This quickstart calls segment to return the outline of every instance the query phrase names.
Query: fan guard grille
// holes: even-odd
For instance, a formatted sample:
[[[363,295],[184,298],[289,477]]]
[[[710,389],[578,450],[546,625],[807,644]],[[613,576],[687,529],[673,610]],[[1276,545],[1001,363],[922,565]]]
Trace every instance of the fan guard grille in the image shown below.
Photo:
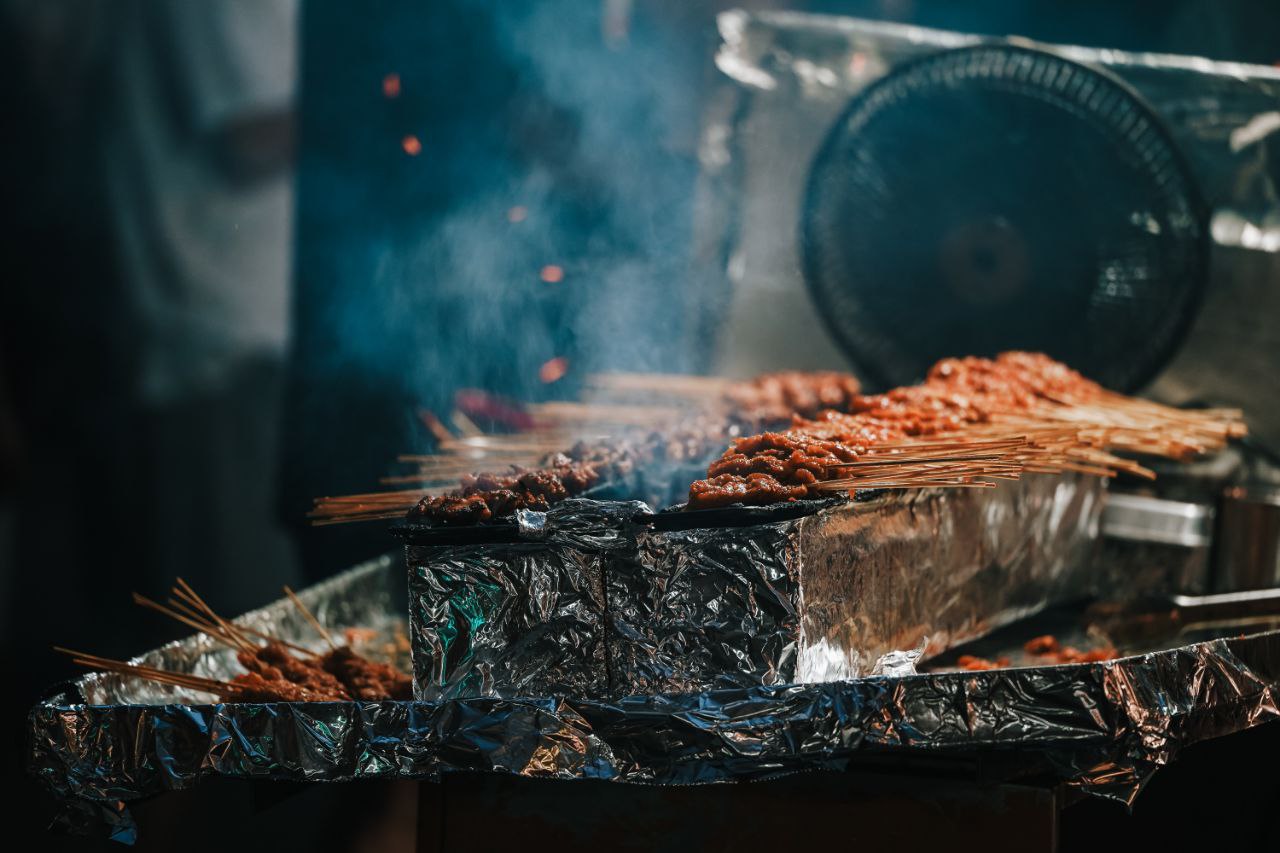
[[[852,101],[831,130],[810,171],[800,235],[806,283],[833,335],[868,379],[886,386],[915,382],[936,359],[957,353],[986,354],[1014,348],[1044,350],[1112,388],[1129,391],[1146,383],[1170,357],[1198,306],[1207,267],[1207,218],[1185,161],[1152,110],[1116,77],[1041,50],[1012,46],[981,46],[948,51],[910,63],[871,85]]]

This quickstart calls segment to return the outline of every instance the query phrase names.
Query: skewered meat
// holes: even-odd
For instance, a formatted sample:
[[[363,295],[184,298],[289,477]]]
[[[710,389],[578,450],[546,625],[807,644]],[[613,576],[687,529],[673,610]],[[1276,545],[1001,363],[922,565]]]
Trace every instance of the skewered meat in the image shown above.
[[[957,658],[956,666],[961,669],[969,671],[984,671],[1009,667],[1012,663],[1009,657],[1003,657],[993,660],[970,655],[962,655]]]
[[[735,409],[739,419],[764,424],[784,422],[793,416],[812,417],[825,410],[846,411],[861,390],[859,382],[850,374],[832,371],[801,372],[797,371],[780,371],[764,374],[748,381],[736,383],[729,388],[725,395]]]
[[[270,641],[252,652],[240,651],[236,657],[249,671],[231,680],[233,690],[226,698],[236,701],[266,702],[329,701],[349,701],[354,698],[369,701],[412,699],[412,678],[392,665],[369,660],[346,646],[341,646],[314,660],[296,657],[281,642]]]
[[[282,681],[287,680],[280,669],[262,660],[257,654],[246,651],[239,651],[236,658],[240,663],[249,672],[260,676],[267,681]]]
[[[689,507],[712,508],[739,504],[748,505],[763,505],[800,499],[808,495],[808,490],[806,485],[787,486],[768,474],[754,473],[746,475],[724,474],[704,480],[696,481],[690,488]]]
[[[777,481],[805,487],[817,482],[824,474],[828,466],[842,462],[852,462],[858,458],[857,452],[839,441],[819,438],[802,432],[765,433],[737,439],[729,450],[707,470],[709,477],[714,479],[722,475],[745,477],[755,474],[767,475]],[[759,480],[762,486],[766,486],[765,481]]]
[[[1035,655],[1044,655],[1056,652],[1061,648],[1056,638],[1052,635],[1044,635],[1033,638],[1024,644],[1024,649],[1028,654]]]
[[[1051,634],[1031,639],[1023,647],[1028,654],[1042,659],[1046,662],[1059,664],[1096,662],[1114,659],[1118,653],[1114,647],[1108,646],[1082,651],[1070,646],[1064,646]]]
[[[347,701],[349,697],[321,692],[283,679],[269,679],[256,672],[250,672],[234,677],[231,682],[232,688],[231,696],[223,697],[244,702],[296,702]]]
[[[463,478],[460,490],[454,494],[423,499],[411,514],[411,518],[424,518],[452,525],[474,524],[509,515],[520,509],[546,510],[554,502],[582,493],[601,479],[594,462],[571,460],[558,453],[548,468],[530,470],[518,469],[507,475],[489,473],[473,474]]]
[[[736,504],[763,505],[805,498],[840,489],[848,466],[868,454],[886,454],[885,445],[942,436],[953,443],[958,433],[990,424],[1004,425],[1013,439],[1026,430],[1091,430],[1069,453],[1061,448],[1029,461],[1024,450],[1009,453],[1005,469],[972,467],[939,484],[930,478],[941,466],[898,467],[899,482],[865,475],[844,482],[872,487],[913,487],[919,484],[973,485],[973,475],[1014,476],[1020,471],[1074,470],[1106,476],[1123,469],[1147,477],[1152,472],[1103,452],[1109,448],[1186,459],[1246,432],[1237,412],[1197,416],[1111,394],[1066,366],[1038,353],[1006,352],[993,359],[971,357],[942,359],[932,368],[923,384],[862,396],[851,378],[840,374],[772,374],[730,390],[731,418],[705,416],[666,433],[651,432],[611,445],[579,445],[568,453],[550,456],[539,469],[470,476],[450,495],[425,498],[410,513],[410,519],[456,525],[479,523],[506,516],[521,508],[542,509],[561,499],[583,494],[599,483],[613,482],[656,459],[697,459],[732,435],[743,435],[707,468],[707,477],[691,484],[687,509],[699,509]],[[791,428],[778,431],[777,420],[784,409]],[[875,466],[893,461],[882,455]],[[837,408],[815,410],[832,402]],[[1094,462],[1081,463],[1082,453]]]
[[[462,478],[458,489],[447,495],[424,498],[410,513],[408,518],[453,526],[477,524],[512,515],[519,509],[543,510],[564,498],[578,496],[600,483],[621,480],[637,468],[661,460],[679,461],[705,458],[734,434],[787,423],[794,416],[816,416],[824,410],[847,411],[861,390],[854,376],[834,371],[812,372],[787,371],[767,374],[746,382],[734,383],[726,394],[728,412],[701,412],[683,419],[664,430],[637,432],[614,444],[578,444],[565,453],[551,454],[538,469],[515,468],[507,473],[477,473]],[[752,492],[761,496],[775,487],[791,494],[795,488],[757,479]],[[748,473],[769,473],[769,462],[750,463]],[[808,463],[799,458],[781,465],[802,468]]]
[[[342,646],[327,653],[323,658],[321,664],[328,673],[332,673],[346,688],[350,695],[358,699],[369,700],[395,699],[402,700],[412,699],[412,679],[392,666],[369,660],[357,654],[349,646]]]
[[[484,494],[448,495],[425,499],[411,512],[411,517],[419,517],[430,518],[448,525],[463,525],[481,523],[494,518],[488,502],[493,498]]]
[[[203,631],[209,637],[235,650],[237,660],[248,671],[227,682],[196,675],[118,661],[68,649],[59,649],[72,656],[76,662],[163,683],[214,693],[224,701],[271,702],[372,700],[411,699],[412,679],[392,665],[371,661],[347,646],[335,647],[329,654],[320,656],[218,616],[186,583],[179,578],[173,594],[199,608],[200,612],[184,608],[185,612],[163,605],[135,593],[134,602]],[[286,585],[285,592],[317,631],[333,645],[331,637],[307,606]],[[348,643],[362,635],[378,635],[368,629],[348,628]],[[262,637],[266,643],[256,645],[250,637]],[[391,644],[390,653],[395,654],[397,645]]]
[[[328,671],[317,661],[296,657],[282,644],[273,640],[255,650],[258,659],[280,670],[286,680],[311,690],[344,699],[352,698],[343,683]]]
[[[738,503],[757,505],[818,496],[817,483],[841,476],[835,463],[855,461],[857,454],[887,442],[951,432],[966,425],[987,422],[994,413],[1027,410],[1041,400],[1064,402],[1091,399],[1102,393],[1100,387],[1044,355],[1013,352],[991,359],[973,358],[943,359],[930,370],[927,382],[873,396],[853,395],[848,401],[849,413],[826,411],[810,419],[796,417],[791,430],[739,439],[708,468],[708,478],[691,484],[688,509],[701,509]],[[802,448],[804,453],[793,458],[785,452]]]
[[[1063,664],[1100,662],[1115,659],[1118,655],[1117,649],[1111,646],[1105,646],[1083,651],[1068,646],[1064,646],[1052,635],[1043,635],[1027,641],[1023,648],[1027,655],[1035,659],[1036,664]],[[955,666],[960,669],[971,671],[980,671],[1011,667],[1011,660],[1008,656],[992,660],[971,655],[960,655],[956,660]]]

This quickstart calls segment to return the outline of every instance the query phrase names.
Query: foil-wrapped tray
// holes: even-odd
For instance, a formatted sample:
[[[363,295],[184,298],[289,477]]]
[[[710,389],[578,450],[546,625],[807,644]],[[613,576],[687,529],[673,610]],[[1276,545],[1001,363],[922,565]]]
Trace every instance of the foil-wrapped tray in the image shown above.
[[[55,689],[30,711],[28,764],[38,781],[62,801],[61,826],[130,840],[136,832],[128,802],[193,785],[212,777],[320,782],[397,778],[431,780],[451,771],[486,771],[541,778],[594,779],[664,785],[744,781],[809,769],[842,769],[873,753],[907,765],[923,756],[1001,753],[1091,793],[1130,802],[1153,772],[1190,744],[1276,719],[1280,680],[1280,631],[1201,642],[1104,663],[923,674],[882,675],[816,684],[784,684],[592,699],[557,694],[404,702],[222,704],[128,679],[92,674]],[[380,626],[390,638],[403,628],[403,568],[389,555],[300,593],[329,628]],[[139,658],[173,669],[222,675],[227,664],[205,638],[194,635]],[[241,618],[302,644],[317,641],[289,603],[283,600]]]
[[[488,771],[540,778],[594,779],[664,785],[746,781],[799,770],[845,768],[872,754],[905,764],[932,755],[1004,754],[1092,794],[1130,802],[1153,772],[1189,744],[1275,719],[1280,688],[1280,631],[1197,643],[1103,663],[967,672],[885,675],[817,684],[786,684],[592,699],[550,694],[411,702],[221,704],[135,681],[92,674],[56,689],[30,711],[30,771],[62,802],[61,826],[130,840],[136,831],[127,803],[217,777],[318,782],[397,778],[431,780],[451,771]],[[380,625],[393,637],[402,621],[403,577],[398,558],[384,557],[301,593],[329,628]],[[176,670],[224,673],[219,652],[197,635],[156,650],[141,658]],[[314,643],[312,632],[283,600],[243,618],[300,643]]]
[[[885,492],[858,500],[815,501],[775,507],[653,514],[641,503],[570,499],[544,512],[521,511],[512,524],[485,529],[405,529],[416,698],[423,700],[555,693],[594,697],[843,680],[870,673],[884,656],[915,649],[929,657],[1054,603],[1088,596],[1100,579],[1090,555],[1096,543],[1106,481],[1083,475],[1033,475],[995,488]]]

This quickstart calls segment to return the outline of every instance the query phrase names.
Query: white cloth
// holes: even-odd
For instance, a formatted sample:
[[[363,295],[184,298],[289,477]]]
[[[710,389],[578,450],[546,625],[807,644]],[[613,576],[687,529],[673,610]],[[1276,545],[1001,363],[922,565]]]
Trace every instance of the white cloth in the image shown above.
[[[111,21],[119,27],[114,82],[115,106],[107,130],[108,195],[130,313],[139,325],[139,392],[147,402],[164,403],[194,394],[215,392],[238,365],[254,357],[281,357],[287,341],[288,293],[291,268],[293,177],[291,170],[251,184],[231,182],[211,156],[211,137],[234,121],[292,110],[296,86],[298,0],[137,0],[115,4]]]

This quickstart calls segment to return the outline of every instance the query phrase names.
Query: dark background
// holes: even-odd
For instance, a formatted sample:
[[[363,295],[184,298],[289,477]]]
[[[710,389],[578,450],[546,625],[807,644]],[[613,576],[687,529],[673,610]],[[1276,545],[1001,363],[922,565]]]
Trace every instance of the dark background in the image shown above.
[[[184,633],[129,606],[130,590],[155,593],[176,574],[196,575],[207,598],[231,613],[262,603],[281,582],[310,582],[393,546],[379,525],[309,529],[303,518],[313,496],[371,489],[398,453],[430,450],[417,410],[447,411],[456,389],[472,386],[526,400],[571,396],[585,372],[601,369],[696,371],[705,367],[710,343],[697,320],[724,295],[686,272],[700,110],[714,80],[715,14],[729,3],[644,0],[626,3],[457,1],[305,2],[300,23],[300,86],[290,124],[296,192],[291,344],[281,359],[259,366],[236,393],[206,395],[188,406],[161,408],[131,391],[138,364],[129,296],[110,226],[103,176],[115,167],[100,142],[114,123],[112,17],[91,1],[65,3],[74,36],[30,26],[30,4],[10,1],[3,8],[0,53],[6,96],[0,314],[0,613],[3,647],[5,767],[18,775],[26,707],[74,669],[48,649],[54,642],[123,658]],[[941,0],[759,4],[1070,43],[1186,53],[1269,64],[1280,58],[1277,16],[1263,4],[1239,2],[949,2]],[[18,801],[34,824],[48,803],[26,783]],[[552,358],[566,358],[570,371],[557,382],[542,382],[538,368]],[[248,517],[264,528],[260,536],[227,545]],[[240,457],[240,466],[217,466],[211,446]],[[543,281],[548,265],[561,268],[561,281]],[[398,94],[388,96],[388,74],[399,80]]]

